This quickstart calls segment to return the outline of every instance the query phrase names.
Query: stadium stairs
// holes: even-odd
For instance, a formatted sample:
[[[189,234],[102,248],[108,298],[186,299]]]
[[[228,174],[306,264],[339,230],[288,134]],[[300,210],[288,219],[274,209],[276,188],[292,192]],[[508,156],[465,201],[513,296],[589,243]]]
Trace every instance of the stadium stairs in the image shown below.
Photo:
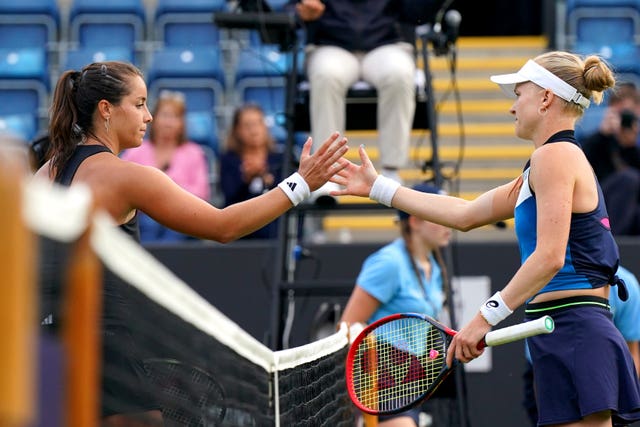
[[[546,37],[531,36],[527,37],[465,37],[458,39],[458,56],[456,78],[461,103],[457,104],[454,94],[448,57],[429,56],[429,68],[432,73],[437,113],[438,138],[437,145],[446,190],[451,194],[470,199],[495,186],[509,181],[519,175],[532,150],[530,142],[515,138],[513,118],[509,113],[512,101],[504,96],[498,87],[488,79],[490,75],[517,71],[528,59],[545,51],[547,44]],[[351,241],[384,240],[398,236],[393,212],[374,212],[365,210],[351,213],[341,212],[327,212],[322,219],[328,240]],[[423,172],[422,164],[432,158],[431,139],[428,131],[414,130],[412,134],[412,148],[409,166],[401,170],[400,174],[405,183],[409,185],[432,178],[432,171]],[[351,148],[347,158],[358,162],[357,147],[361,144],[365,144],[372,160],[377,164],[378,154],[375,131],[347,132]],[[489,226],[469,233],[456,233],[465,239],[513,239],[513,223],[509,221],[498,227]],[[372,203],[366,199],[341,197],[338,203]],[[458,117],[458,104],[461,110],[463,125],[461,129]],[[458,174],[452,177],[458,163]]]

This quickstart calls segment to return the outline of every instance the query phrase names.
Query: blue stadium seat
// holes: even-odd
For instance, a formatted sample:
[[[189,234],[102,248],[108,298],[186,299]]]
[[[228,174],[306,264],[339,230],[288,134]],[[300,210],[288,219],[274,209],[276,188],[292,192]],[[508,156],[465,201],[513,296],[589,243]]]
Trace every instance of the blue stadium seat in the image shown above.
[[[155,10],[154,23],[155,32],[153,36],[155,40],[162,43],[166,46],[177,47],[200,45],[217,46],[220,40],[219,30],[213,22],[213,12],[227,10],[227,0],[158,0]]]
[[[189,126],[188,133],[195,141],[210,147],[217,153],[218,147],[217,117],[224,102],[224,74],[220,64],[219,50],[212,48],[201,47],[191,49],[167,47],[156,51],[152,54],[147,74],[150,104],[154,102],[161,90],[176,90],[185,94],[187,106],[187,121]]]
[[[622,71],[634,71],[639,69],[638,59],[640,52],[640,0],[566,0],[566,16],[567,42],[570,49],[582,54],[597,54],[603,57],[617,69]]]
[[[143,0],[73,0],[70,7],[69,16],[69,38],[71,42],[80,44],[82,46],[128,46],[135,49],[146,39],[146,13]]]
[[[43,47],[42,49],[26,49],[20,50],[0,49],[0,115],[5,126],[15,129],[27,140],[33,138],[39,129],[44,126],[47,115],[46,109],[48,97],[48,87],[49,79],[46,65],[46,53]]]
[[[127,47],[121,46],[87,46],[65,51],[61,66],[61,71],[70,70],[80,70],[86,65],[95,62],[112,61],[114,60],[135,63],[135,53]]]
[[[267,0],[267,2],[273,11],[279,12],[280,11],[284,11],[285,7],[289,2],[288,0]]]
[[[587,137],[597,131],[604,116],[605,111],[607,107],[606,100],[599,105],[592,104],[585,112],[581,118],[576,124],[575,129],[575,135],[577,140],[581,142]]]
[[[60,18],[58,5],[56,0],[21,0],[19,1],[0,1],[0,49],[35,49],[39,50],[44,49],[46,53],[44,67],[48,68],[51,56],[59,52]]]
[[[10,114],[8,115],[0,115],[0,135],[8,134],[18,138],[23,141],[27,142],[34,138],[37,133],[36,123],[32,114]],[[0,103],[3,99],[2,92],[0,89]]]
[[[265,45],[261,46],[255,46],[242,50],[239,55],[235,75],[235,92],[237,97],[236,104],[253,103],[260,105],[264,112],[267,123],[273,136],[280,142],[286,141],[287,135],[286,129],[287,125],[286,118],[286,87],[291,61],[290,55],[281,52],[274,46]],[[298,62],[302,61],[301,57]]]
[[[56,0],[23,0],[19,1],[6,1],[0,2],[0,47],[11,47],[15,48],[42,47],[52,48],[58,42],[59,32],[59,10]]]

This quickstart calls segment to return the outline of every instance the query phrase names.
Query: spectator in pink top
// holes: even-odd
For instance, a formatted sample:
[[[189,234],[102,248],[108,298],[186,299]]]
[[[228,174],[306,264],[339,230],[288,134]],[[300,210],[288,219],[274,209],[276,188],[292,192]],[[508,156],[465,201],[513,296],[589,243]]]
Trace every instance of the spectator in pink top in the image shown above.
[[[187,139],[185,114],[186,106],[184,93],[170,91],[162,91],[159,95],[153,113],[154,119],[150,126],[148,137],[139,147],[127,150],[120,155],[123,159],[140,164],[157,168],[165,172],[170,178],[184,189],[205,200],[210,201],[209,165],[203,148],[198,144]],[[149,217],[140,212],[140,224],[141,242],[146,243],[188,240],[192,238],[169,229],[161,225]]]

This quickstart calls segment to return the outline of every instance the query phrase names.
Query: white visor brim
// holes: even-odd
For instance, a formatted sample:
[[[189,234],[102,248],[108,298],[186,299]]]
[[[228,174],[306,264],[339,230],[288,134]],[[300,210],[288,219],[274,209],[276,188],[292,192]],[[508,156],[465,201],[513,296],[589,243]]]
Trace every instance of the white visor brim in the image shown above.
[[[517,84],[530,81],[545,89],[551,90],[555,94],[568,102],[573,102],[580,105],[584,108],[589,107],[590,101],[581,94],[573,87],[560,78],[532,60],[528,60],[522,68],[518,72],[514,73],[490,76],[490,80],[499,85],[505,94],[511,98],[515,98],[514,88]]]

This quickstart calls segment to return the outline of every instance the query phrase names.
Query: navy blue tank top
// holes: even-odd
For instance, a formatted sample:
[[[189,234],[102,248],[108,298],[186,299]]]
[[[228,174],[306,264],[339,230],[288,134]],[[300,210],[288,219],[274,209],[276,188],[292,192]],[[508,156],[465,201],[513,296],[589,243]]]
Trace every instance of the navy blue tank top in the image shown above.
[[[597,208],[588,213],[572,213],[569,236],[565,253],[565,261],[563,267],[538,293],[562,290],[599,288],[608,284],[619,285],[619,280],[615,274],[619,263],[619,254],[617,245],[612,234],[601,188],[596,179],[598,198]],[[535,194],[530,188],[529,181],[530,161],[528,161],[522,175],[523,180],[515,210],[515,228],[521,255],[521,261],[523,264],[535,249],[537,237],[537,210]],[[574,136],[573,130],[564,130],[553,135],[544,143],[567,142],[579,145]],[[618,287],[619,293],[625,294],[624,284]]]

